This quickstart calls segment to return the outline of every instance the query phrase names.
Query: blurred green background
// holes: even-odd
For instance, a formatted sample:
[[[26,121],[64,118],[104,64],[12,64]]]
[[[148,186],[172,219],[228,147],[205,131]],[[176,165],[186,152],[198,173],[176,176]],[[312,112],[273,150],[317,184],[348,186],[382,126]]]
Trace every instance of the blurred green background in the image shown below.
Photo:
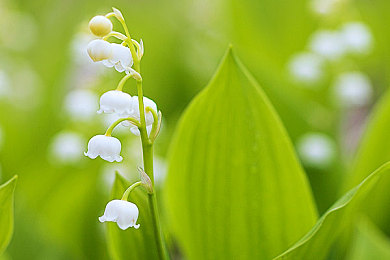
[[[86,53],[86,46],[92,37],[88,30],[88,20],[95,15],[110,12],[112,6],[121,8],[134,39],[143,39],[145,50],[142,66],[145,96],[152,98],[163,112],[163,130],[156,144],[156,164],[159,188],[163,187],[166,153],[178,118],[191,99],[205,86],[215,70],[228,44],[232,43],[237,54],[262,86],[278,112],[306,168],[320,212],[324,212],[340,195],[342,181],[350,170],[366,120],[373,106],[386,90],[390,79],[390,33],[385,22],[390,14],[390,3],[386,0],[335,1],[329,0],[159,0],[109,1],[87,0],[49,1],[0,0],[0,183],[4,182],[16,174],[20,176],[16,192],[15,219],[15,234],[3,259],[108,259],[104,235],[104,226],[97,222],[107,202],[116,169],[128,179],[137,178],[136,166],[140,164],[140,143],[123,128],[113,133],[122,139],[124,163],[112,164],[83,156],[89,137],[103,133],[111,119],[96,114],[99,95],[115,87],[120,79],[120,74],[99,64],[92,64]],[[334,33],[330,37],[343,32],[343,27],[355,21],[363,28],[363,41],[368,41],[366,48],[345,54],[334,41],[316,48],[315,35],[324,30]],[[337,92],[340,76],[355,72],[354,83],[363,85],[362,92]],[[314,54],[300,63],[296,58],[301,53]],[[135,86],[129,82],[125,89],[135,95]],[[351,102],[349,96],[356,97]]]

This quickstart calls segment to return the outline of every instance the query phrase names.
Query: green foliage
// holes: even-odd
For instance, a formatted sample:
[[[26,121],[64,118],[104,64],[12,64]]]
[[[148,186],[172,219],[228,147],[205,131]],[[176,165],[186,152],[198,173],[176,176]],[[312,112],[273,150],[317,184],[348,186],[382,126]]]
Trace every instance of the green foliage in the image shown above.
[[[166,204],[174,232],[183,248],[188,259],[268,259],[283,251],[313,226],[316,220],[316,213],[311,193],[305,176],[297,160],[286,132],[268,100],[258,85],[229,49],[218,70],[209,84],[192,102],[181,118],[170,152],[169,171],[166,188]]]
[[[14,192],[16,184],[17,176],[14,176],[11,180],[0,186],[0,256],[6,248],[10,241],[12,236],[14,223]]]
[[[157,247],[155,241],[156,241],[152,222],[152,218],[149,207],[148,197],[147,193],[139,188],[137,188],[129,195],[129,200],[138,206],[140,213],[137,223],[141,224],[138,230],[131,228],[124,230],[119,229],[116,223],[107,223],[107,231],[106,235],[108,244],[109,252],[112,259],[122,260],[123,259],[159,259]],[[118,173],[117,172],[112,191],[111,199],[120,199],[125,191],[131,184]]]
[[[348,256],[346,260],[363,260],[370,259],[383,260],[390,259],[390,241],[388,237],[376,226],[367,218],[363,217],[357,224],[354,241],[352,247]]]
[[[358,211],[363,200],[369,194],[380,178],[383,179],[388,179],[388,176],[383,176],[388,174],[390,167],[390,163],[387,163],[374,172],[356,187],[347,193],[341,198],[323,215],[310,232],[309,232],[299,241],[292,247],[284,253],[276,258],[274,259],[325,259],[329,255],[329,251],[332,245],[338,237],[353,221],[354,217]]]
[[[368,172],[371,172],[382,164],[390,160],[390,138],[389,134],[390,128],[390,92],[388,92],[378,104],[376,108],[373,112],[368,126],[364,136],[351,172],[348,176],[345,182],[345,189],[349,189],[360,182],[366,177]],[[389,232],[388,219],[390,215],[388,208],[390,201],[390,197],[387,191],[390,184],[390,179],[384,179],[376,188],[375,192],[373,192],[371,196],[373,198],[366,203],[366,212],[375,220],[373,221],[386,231]]]

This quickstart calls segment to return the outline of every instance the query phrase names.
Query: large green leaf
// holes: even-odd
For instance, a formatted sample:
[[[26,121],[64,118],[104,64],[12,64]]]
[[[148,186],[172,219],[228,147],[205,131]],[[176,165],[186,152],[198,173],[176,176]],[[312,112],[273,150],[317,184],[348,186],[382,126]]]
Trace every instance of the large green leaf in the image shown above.
[[[292,247],[281,255],[274,259],[314,259],[319,260],[324,259],[328,256],[330,248],[341,233],[351,224],[365,197],[373,190],[372,188],[384,174],[388,174],[390,167],[390,162],[382,166],[374,172],[360,184],[347,193],[340,199],[323,215],[310,232],[309,232]],[[384,180],[389,178],[383,178]]]
[[[147,193],[139,188],[138,188],[129,195],[129,200],[137,205],[139,209],[139,218],[137,222],[141,225],[139,229],[130,228],[126,230],[120,230],[116,223],[107,223],[107,238],[109,250],[111,258],[120,260],[127,259],[159,259],[158,254],[158,250],[155,242],[156,240],[154,234],[153,224],[148,202],[148,197]],[[118,173],[117,172],[113,187],[111,199],[120,199],[125,191],[131,184]]]
[[[382,260],[390,259],[390,239],[367,218],[362,218],[358,223],[356,231],[354,235],[355,239],[354,239],[352,247],[348,255],[347,260],[365,260],[369,259]]]
[[[307,180],[297,160],[288,137],[277,115],[259,86],[229,49],[214,77],[209,84],[193,101],[182,116],[171,147],[169,159],[169,170],[166,188],[166,205],[174,233],[185,254],[188,259],[270,259],[287,248],[314,225],[317,215]]]
[[[13,231],[14,221],[14,191],[16,184],[17,176],[14,176],[11,180],[0,186],[0,255],[1,255],[9,243],[11,239]]]
[[[390,137],[389,133],[390,129],[390,92],[388,92],[377,105],[373,112],[369,123],[358,152],[351,173],[347,177],[345,184],[344,191],[349,189],[362,181],[366,177],[368,173],[372,171],[384,163],[390,160]],[[390,210],[388,206],[390,202],[390,197],[387,191],[390,184],[390,178],[380,183],[376,188],[376,191],[371,194],[373,200],[366,204],[366,211],[373,219],[375,223],[388,232],[390,232],[390,227],[388,224],[388,220],[390,216]]]

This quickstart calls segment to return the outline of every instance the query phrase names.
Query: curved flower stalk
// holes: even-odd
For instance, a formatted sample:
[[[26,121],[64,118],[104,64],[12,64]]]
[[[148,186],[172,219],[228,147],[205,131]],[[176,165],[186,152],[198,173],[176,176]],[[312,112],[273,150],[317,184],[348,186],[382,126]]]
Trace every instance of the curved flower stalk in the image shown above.
[[[116,222],[120,228],[124,230],[130,227],[139,228],[137,223],[138,216],[143,214],[136,205],[128,201],[128,197],[132,190],[139,186],[144,186],[147,193],[150,210],[153,220],[153,226],[159,255],[161,259],[166,259],[167,255],[162,236],[154,187],[153,164],[153,144],[159,132],[162,117],[161,112],[157,108],[157,104],[152,100],[143,96],[142,78],[140,70],[140,63],[144,53],[144,45],[142,39],[138,42],[131,38],[128,28],[121,12],[113,7],[113,12],[109,13],[104,16],[99,15],[92,18],[89,24],[89,28],[94,35],[101,38],[90,41],[87,47],[87,51],[91,59],[95,62],[99,62],[108,67],[114,67],[117,71],[126,73],[115,89],[109,90],[101,96],[99,114],[103,113],[114,114],[119,118],[106,130],[105,134],[92,137],[88,144],[88,151],[84,154],[92,159],[99,157],[110,162],[122,162],[120,140],[111,136],[116,126],[120,124],[129,127],[129,132],[141,137],[143,160],[144,164],[140,171],[141,181],[135,183],[126,190],[120,200],[116,199],[107,204],[104,214],[99,218],[100,222]],[[137,95],[132,97],[123,91],[124,85],[130,79],[134,79],[136,83]],[[123,27],[124,33],[114,31],[110,18],[116,18]],[[122,41],[119,45],[108,41],[112,36]]]

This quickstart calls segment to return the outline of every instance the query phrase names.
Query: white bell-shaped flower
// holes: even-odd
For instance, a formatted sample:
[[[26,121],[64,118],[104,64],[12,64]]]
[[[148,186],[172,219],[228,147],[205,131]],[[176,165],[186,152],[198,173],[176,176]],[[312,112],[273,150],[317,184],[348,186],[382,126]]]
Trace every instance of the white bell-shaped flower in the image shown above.
[[[140,121],[140,112],[139,107],[138,96],[134,96],[132,97],[133,101],[133,110],[132,117],[133,117]],[[152,100],[146,97],[143,97],[144,108],[148,107],[152,108],[157,114],[157,107],[156,103]],[[145,110],[145,114],[146,126],[148,126],[152,125],[154,120],[152,112],[148,111],[147,113]]]
[[[92,18],[89,23],[89,27],[92,33],[97,36],[100,37],[102,37],[108,34],[112,31],[113,26],[111,22],[107,17],[100,15],[99,15]]]
[[[108,67],[115,67],[115,69],[119,72],[128,71],[131,67],[133,65],[133,61],[130,50],[129,48],[122,45],[121,44],[111,43],[111,47],[112,55],[108,58],[102,61],[103,64]]]
[[[96,135],[89,140],[88,147],[88,151],[84,153],[84,155],[90,157],[91,159],[95,159],[99,156],[103,159],[110,162],[120,162],[124,159],[120,156],[121,148],[121,144],[119,140],[117,138],[109,136],[101,135]]]
[[[138,218],[139,212],[138,207],[133,203],[123,200],[111,200],[106,206],[105,211],[103,216],[99,217],[99,221],[103,223],[107,221],[112,222],[116,222],[119,227],[123,230],[125,230],[130,227],[135,227],[133,228],[138,229],[140,225],[136,223]]]
[[[85,89],[77,89],[70,92],[66,95],[64,106],[67,113],[74,121],[81,120],[79,121],[91,120],[95,116],[98,105],[97,106],[98,97],[95,93],[89,90]]]
[[[112,90],[103,94],[100,99],[100,109],[96,112],[101,113],[115,113],[120,116],[122,117],[126,117],[132,114],[133,110],[133,101],[132,97],[128,94],[124,92],[117,90]]]
[[[101,61],[109,59],[113,56],[113,52],[111,44],[105,41],[100,39],[97,39],[90,42],[87,47],[87,51],[91,59],[95,62]]]

